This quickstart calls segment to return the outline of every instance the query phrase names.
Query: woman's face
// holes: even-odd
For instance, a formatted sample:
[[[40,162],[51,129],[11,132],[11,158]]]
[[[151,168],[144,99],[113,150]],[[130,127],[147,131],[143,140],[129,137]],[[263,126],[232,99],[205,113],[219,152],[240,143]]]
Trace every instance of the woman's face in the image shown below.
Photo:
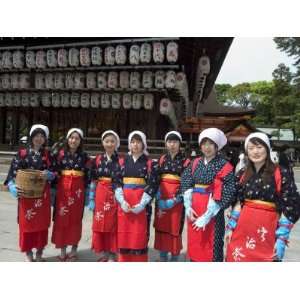
[[[249,140],[247,147],[248,158],[255,164],[257,164],[265,162],[267,157],[267,150],[264,145],[260,144],[255,145],[257,144],[251,143]]]
[[[70,150],[75,151],[77,150],[81,142],[81,138],[79,134],[76,132],[74,132],[69,136],[68,141],[68,145],[70,149]]]
[[[38,149],[41,148],[46,141],[45,136],[41,133],[37,133],[32,139],[32,141],[33,147]]]
[[[142,141],[138,140],[139,139],[132,138],[130,144],[130,150],[132,153],[133,154],[141,154],[143,151],[143,145]]]
[[[104,148],[106,152],[111,153],[115,151],[116,149],[117,142],[116,138],[112,135],[108,135],[103,139],[102,143]]]
[[[167,140],[166,145],[166,147],[169,152],[169,153],[174,154],[178,153],[180,148],[180,142],[177,140]]]
[[[215,143],[208,139],[207,139],[203,141],[200,146],[201,151],[205,157],[207,159],[211,159],[215,157],[217,153],[217,149],[216,148]]]

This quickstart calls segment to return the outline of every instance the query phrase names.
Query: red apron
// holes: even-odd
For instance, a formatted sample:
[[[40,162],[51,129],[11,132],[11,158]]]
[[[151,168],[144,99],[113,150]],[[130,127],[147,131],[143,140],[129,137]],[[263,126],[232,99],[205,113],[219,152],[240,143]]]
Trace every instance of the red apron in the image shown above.
[[[18,207],[19,225],[22,232],[35,232],[47,230],[50,225],[51,217],[50,189],[49,184],[46,184],[45,189],[43,194],[43,198],[20,198]]]
[[[178,202],[173,208],[163,211],[156,207],[155,212],[154,226],[156,230],[155,237],[154,248],[161,251],[165,251],[170,252],[174,255],[179,255],[180,251],[182,248],[182,241],[180,233],[181,221],[183,210],[183,204]],[[174,198],[180,186],[180,177],[175,175],[167,174],[163,174],[160,184],[161,198],[162,200],[167,199]]]
[[[143,249],[147,248],[148,242],[147,231],[147,221],[146,208],[138,214],[130,213],[124,213],[122,209],[118,206],[118,248],[135,249]],[[127,178],[129,177],[123,179],[124,185],[123,189],[124,197],[127,202],[131,207],[139,203],[142,197],[144,190],[145,184],[145,180],[142,178]]]
[[[106,251],[117,252],[117,206],[112,189],[111,182],[111,178],[103,177],[99,179],[96,189],[95,210],[94,210],[92,230],[93,230],[92,244],[92,248],[97,252]]]
[[[43,198],[28,198],[20,197],[18,204],[18,211],[19,233],[19,246],[22,252],[29,251],[34,248],[39,249],[43,249],[47,245],[48,241],[48,229],[50,225],[51,217],[50,189],[50,185],[46,184],[45,189],[43,194]]]
[[[278,215],[275,208],[276,204],[258,200],[246,200],[244,205],[241,211],[239,219],[236,227],[232,234],[231,240],[227,247],[227,254],[226,261],[231,262],[269,262],[273,261],[275,238],[275,233],[278,221]]]
[[[102,232],[112,232],[116,231],[117,225],[117,206],[112,189],[111,182],[111,178],[101,178],[98,182],[96,189],[95,210],[94,209],[93,225],[92,227],[93,231]]]
[[[189,257],[192,261],[205,262],[211,262],[213,259],[214,233],[215,225],[215,220],[214,218],[206,225],[205,230],[201,229],[197,231],[191,227],[193,223],[188,219],[187,222],[188,226],[187,237],[188,240],[187,251]],[[206,212],[209,198],[209,186],[205,185],[196,185],[193,192],[192,201],[192,208],[196,213],[199,217]]]
[[[82,221],[84,206],[84,198],[85,194],[84,181],[84,173],[80,171],[70,170],[62,171],[62,176],[59,178],[57,192],[57,198],[55,211],[54,222],[52,237],[52,242],[59,248],[69,245],[77,245],[81,239],[82,225]]]

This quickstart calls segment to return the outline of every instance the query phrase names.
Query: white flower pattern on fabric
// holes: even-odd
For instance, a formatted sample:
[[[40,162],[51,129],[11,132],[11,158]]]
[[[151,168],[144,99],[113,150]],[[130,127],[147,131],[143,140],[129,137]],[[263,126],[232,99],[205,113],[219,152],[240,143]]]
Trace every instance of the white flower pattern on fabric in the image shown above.
[[[110,202],[105,202],[104,204],[104,208],[103,206],[104,211],[109,211],[111,208],[111,206]]]
[[[236,247],[232,253],[232,255],[235,261],[239,261],[242,259],[240,258],[244,258],[247,256],[241,252],[243,248],[241,246],[240,248]]]
[[[82,191],[79,187],[78,191],[77,189],[75,193],[78,199],[80,198]]]
[[[33,219],[34,215],[36,215],[36,213],[32,207],[30,210],[29,208],[26,212],[25,217],[28,221],[29,220]]]
[[[102,211],[97,211],[95,214],[95,220],[99,222],[99,220],[100,222],[102,218],[103,220],[104,216],[104,215]]]
[[[254,250],[256,247],[256,242],[254,238],[249,238],[251,237],[247,236],[246,247],[248,249]]]
[[[34,208],[35,206],[37,208],[42,206],[43,204],[42,199],[36,199],[34,204]]]
[[[266,240],[265,236],[268,232],[263,226],[257,230],[257,232],[260,236],[261,240],[261,242],[264,242]]]
[[[75,199],[73,197],[69,197],[68,200],[68,206],[70,206],[74,204],[75,203]]]

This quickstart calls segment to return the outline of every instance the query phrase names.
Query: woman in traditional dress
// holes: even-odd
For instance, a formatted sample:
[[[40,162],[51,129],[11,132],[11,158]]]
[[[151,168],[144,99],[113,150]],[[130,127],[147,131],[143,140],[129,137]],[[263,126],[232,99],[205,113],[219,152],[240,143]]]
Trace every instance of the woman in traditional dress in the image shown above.
[[[120,140],[118,134],[112,130],[108,130],[103,133],[101,138],[105,153],[101,154],[98,154],[92,163],[91,170],[91,181],[89,195],[89,209],[94,211],[92,230],[92,248],[95,252],[100,254],[98,262],[116,261],[117,256],[117,203],[114,196],[114,190],[121,185],[120,163],[122,163],[122,158],[119,158],[117,151],[120,145]]]
[[[49,136],[49,128],[40,124],[32,125],[29,136],[29,146],[19,150],[12,162],[9,172],[4,184],[7,185],[12,195],[18,199],[18,213],[19,235],[19,245],[21,252],[26,252],[26,260],[30,262],[35,261],[44,261],[43,256],[43,250],[48,242],[48,229],[50,225],[51,217],[50,188],[50,183],[55,177],[55,162],[46,148],[47,140]],[[17,187],[15,181],[17,170],[26,169],[41,170],[40,176],[47,180],[42,198],[28,198],[24,196],[24,191]],[[36,249],[36,257],[33,256],[33,249]]]
[[[140,131],[134,131],[129,134],[128,143],[130,152],[124,159],[124,163],[121,169],[121,174],[123,183],[123,187],[118,187],[115,191],[116,200],[119,202],[118,211],[118,239],[119,257],[118,261],[125,262],[144,262],[148,261],[148,246],[151,212],[150,202],[154,195],[156,183],[155,179],[152,161],[148,157],[146,138],[145,134]]]
[[[188,256],[191,261],[223,261],[223,252],[225,224],[224,217],[224,209],[230,206],[234,199],[235,193],[235,185],[233,168],[231,164],[227,161],[218,153],[226,144],[227,140],[223,132],[216,128],[208,128],[201,132],[198,140],[203,156],[193,160],[189,167],[184,170],[181,182],[182,186],[181,188],[184,193],[184,203],[187,219],[188,228],[187,233],[187,252]]]
[[[227,252],[226,261],[253,261],[280,261],[284,258],[285,247],[288,242],[291,229],[300,216],[300,198],[293,180],[288,170],[272,162],[271,157],[271,150],[269,138],[263,133],[256,132],[249,135],[245,141],[245,149],[248,160],[247,165],[237,175],[237,202],[232,211],[226,229]]]
[[[59,151],[56,158],[57,164],[58,180],[54,214],[54,222],[52,236],[52,243],[54,243],[56,248],[61,248],[61,254],[57,257],[61,261],[74,261],[78,260],[77,253],[78,244],[81,238],[82,230],[82,220],[87,187],[89,178],[88,169],[90,160],[86,152],[83,151],[83,133],[81,129],[77,128],[72,128],[67,132],[65,147]],[[67,254],[67,246],[72,246],[70,253]]]
[[[158,165],[158,173],[159,191],[156,197],[155,219],[154,220],[155,235],[154,248],[160,251],[160,261],[165,262],[169,260],[168,255],[171,254],[170,261],[177,261],[182,247],[182,234],[184,222],[184,215],[183,198],[180,189],[180,183],[183,170],[187,167],[190,162],[180,150],[180,143],[183,141],[180,133],[176,131],[170,131],[165,136],[165,141],[167,152],[159,158]]]

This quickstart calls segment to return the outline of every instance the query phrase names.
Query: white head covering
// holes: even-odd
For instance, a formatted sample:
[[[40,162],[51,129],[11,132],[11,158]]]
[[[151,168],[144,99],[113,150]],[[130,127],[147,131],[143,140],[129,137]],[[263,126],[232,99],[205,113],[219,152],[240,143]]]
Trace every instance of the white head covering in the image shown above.
[[[108,134],[109,134],[113,135],[116,139],[117,141],[116,145],[116,148],[117,150],[120,146],[120,139],[118,134],[112,130],[108,130],[106,131],[102,134],[101,139],[103,142],[103,138]]]
[[[254,132],[256,133],[250,133],[252,134],[248,135],[245,141],[245,151],[247,151],[247,147],[250,140],[250,139],[255,138],[257,138],[261,140],[266,144],[269,149],[270,153],[271,152],[271,148],[270,141],[267,135],[263,133],[259,132]]]
[[[216,128],[210,128],[203,130],[199,135],[199,136],[198,140],[199,146],[204,138],[208,138],[214,142],[218,147],[218,150],[221,150],[227,143],[227,139],[224,133],[220,130]]]
[[[147,147],[146,136],[143,132],[136,130],[134,131],[133,131],[129,134],[128,141],[128,149],[130,150],[130,143],[133,136],[136,135],[140,136],[142,140],[144,147],[143,152],[145,155],[149,155],[148,150],[147,152]],[[131,154],[131,150],[130,152],[129,150],[129,154]]]
[[[77,128],[71,128],[68,132],[66,138],[68,139],[72,133],[77,132],[80,136],[82,140],[83,138],[83,131],[81,129]]]
[[[168,132],[165,136],[164,141],[165,139],[165,143],[167,140],[169,135],[173,134],[177,136],[179,136],[177,137],[181,140],[179,141],[182,142],[182,138],[181,134],[177,131],[172,131]]]
[[[47,126],[40,124],[36,124],[31,127],[29,135],[31,136],[33,132],[37,129],[42,129],[40,130],[44,131],[46,138],[47,140],[49,136],[49,130]]]

